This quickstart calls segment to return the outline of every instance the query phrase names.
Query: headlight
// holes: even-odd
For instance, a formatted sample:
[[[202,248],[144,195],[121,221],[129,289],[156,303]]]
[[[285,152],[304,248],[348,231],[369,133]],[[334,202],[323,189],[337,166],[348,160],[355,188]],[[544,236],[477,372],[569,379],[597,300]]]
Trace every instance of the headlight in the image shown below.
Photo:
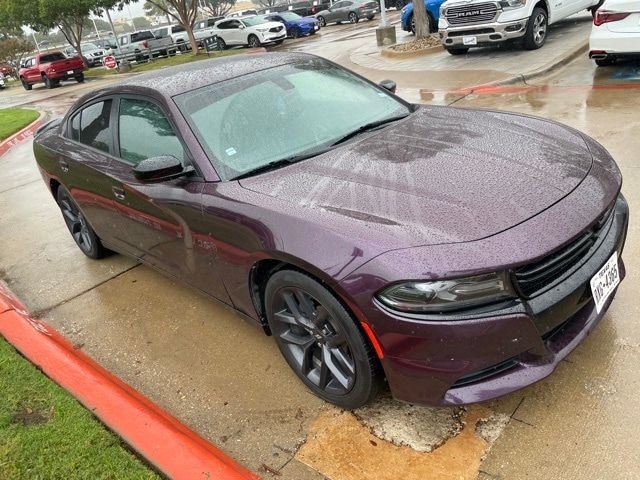
[[[270,29],[266,28],[257,28],[255,29],[259,32],[266,32]]]
[[[446,280],[402,283],[393,285],[384,289],[377,294],[376,298],[385,305],[392,309],[403,312],[416,313],[433,313],[457,310],[490,303],[516,297],[509,283],[506,272],[500,272],[456,279]]]
[[[404,14],[406,11],[408,7],[408,5],[406,5],[401,9],[401,13]]]
[[[526,0],[504,0],[500,2],[501,7],[506,10],[508,9],[512,9],[519,8],[525,6],[526,2]]]

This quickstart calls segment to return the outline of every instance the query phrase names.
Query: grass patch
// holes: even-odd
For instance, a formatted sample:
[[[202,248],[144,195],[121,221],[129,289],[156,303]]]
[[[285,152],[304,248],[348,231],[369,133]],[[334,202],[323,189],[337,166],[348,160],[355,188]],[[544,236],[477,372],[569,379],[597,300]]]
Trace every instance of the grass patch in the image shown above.
[[[0,478],[17,480],[48,479],[160,479],[158,475],[127,449],[126,445],[68,393],[49,379],[0,337]]]
[[[39,117],[39,113],[35,110],[15,108],[8,108],[4,109],[0,109],[0,141],[6,139],[26,126],[35,120]]]
[[[186,53],[166,58],[159,58],[143,63],[131,63],[131,72],[137,73],[150,71],[172,66],[180,65],[198,61],[222,57],[244,53],[247,50],[241,49],[231,49],[222,51],[212,52],[209,57],[205,52],[198,55],[194,55],[190,53]],[[103,67],[95,67],[85,72],[85,77],[99,77],[107,75],[113,75],[118,73],[116,69],[110,70]]]

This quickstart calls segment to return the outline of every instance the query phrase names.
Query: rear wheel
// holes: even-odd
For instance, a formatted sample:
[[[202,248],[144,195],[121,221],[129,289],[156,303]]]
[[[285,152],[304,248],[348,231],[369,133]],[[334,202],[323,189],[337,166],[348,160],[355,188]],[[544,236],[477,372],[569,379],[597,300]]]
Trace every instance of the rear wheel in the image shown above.
[[[527,25],[526,33],[523,38],[523,48],[527,50],[534,50],[543,46],[546,41],[548,17],[546,12],[543,8],[535,7]]]
[[[348,18],[349,22],[353,24],[358,23],[359,19],[358,15],[354,12],[350,12],[348,16]]]
[[[456,56],[457,55],[463,55],[467,53],[469,49],[470,48],[463,47],[465,48],[446,48],[447,52],[452,55]]]
[[[259,39],[256,35],[250,34],[247,41],[250,48],[256,48],[260,47],[261,44]]]
[[[57,193],[57,202],[61,210],[65,222],[75,242],[82,252],[88,257],[94,259],[98,259],[107,255],[109,251],[105,249],[97,236],[88,223],[77,205],[65,187],[59,185]]]
[[[227,47],[226,42],[220,37],[218,37],[217,40],[218,49],[221,50],[225,50]]]
[[[43,78],[45,86],[48,89],[50,89],[54,87],[56,83],[46,75],[43,75]]]
[[[326,21],[324,17],[322,16],[318,16],[317,18],[319,25],[321,28],[326,26]]]
[[[351,316],[333,294],[312,278],[300,272],[289,270],[283,270],[274,274],[267,283],[265,294],[265,305],[268,322],[279,349],[289,365],[306,386],[321,398],[346,409],[357,408],[367,403],[375,397],[381,385],[381,376],[377,360],[368,341]]]
[[[82,73],[79,74],[74,76],[75,80],[79,83],[83,83],[85,79],[84,74]]]
[[[404,1],[402,0],[396,0],[395,2],[395,6],[396,10],[401,10],[404,6]]]

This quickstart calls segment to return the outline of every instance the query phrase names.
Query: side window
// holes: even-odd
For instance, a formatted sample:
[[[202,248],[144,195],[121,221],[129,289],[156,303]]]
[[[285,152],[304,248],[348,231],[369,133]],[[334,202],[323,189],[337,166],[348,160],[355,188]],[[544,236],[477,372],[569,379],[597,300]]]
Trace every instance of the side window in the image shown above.
[[[79,141],[84,144],[111,154],[111,110],[112,100],[105,101],[96,103],[85,108],[81,111],[80,118],[80,136]]]
[[[228,29],[229,27],[230,22],[221,22],[218,26],[219,29]]]
[[[231,22],[230,27],[231,28],[236,29],[240,27],[241,23],[240,21],[236,20],[235,20]]]
[[[79,141],[80,139],[80,119],[81,115],[82,114],[78,113],[72,119],[70,123],[70,135],[72,140]]]
[[[155,104],[144,100],[132,99],[122,99],[120,103],[119,116],[119,134],[120,154],[121,158],[134,165],[145,159],[165,155],[171,155],[184,162],[185,154],[182,145],[161,109]]]

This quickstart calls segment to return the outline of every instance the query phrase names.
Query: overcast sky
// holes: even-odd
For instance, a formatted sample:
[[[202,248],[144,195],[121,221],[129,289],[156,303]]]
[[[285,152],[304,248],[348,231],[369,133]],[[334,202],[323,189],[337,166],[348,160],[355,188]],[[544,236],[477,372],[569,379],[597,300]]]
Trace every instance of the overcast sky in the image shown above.
[[[132,17],[144,16],[144,9],[143,11],[144,0],[133,2],[127,6],[125,5],[122,11],[118,11],[117,8],[110,11],[112,19],[121,18],[129,18],[129,9]],[[102,17],[105,21],[107,20],[106,15],[102,15]]]

